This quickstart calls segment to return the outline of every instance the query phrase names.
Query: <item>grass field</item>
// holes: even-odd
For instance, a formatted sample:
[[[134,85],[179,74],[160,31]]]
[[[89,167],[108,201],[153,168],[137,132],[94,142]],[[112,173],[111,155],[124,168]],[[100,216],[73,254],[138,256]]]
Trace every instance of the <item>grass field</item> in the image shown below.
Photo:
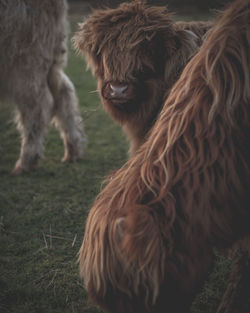
[[[79,99],[81,113],[84,121],[85,131],[88,137],[88,145],[83,159],[79,162],[72,164],[63,164],[59,162],[63,154],[63,146],[57,131],[52,126],[46,141],[45,158],[33,172],[18,177],[9,174],[18,156],[20,144],[19,135],[12,120],[13,107],[6,103],[1,103],[0,124],[0,288],[0,313],[88,313],[101,312],[87,304],[87,297],[78,275],[77,254],[83,237],[85,220],[89,209],[100,189],[102,180],[111,170],[119,168],[127,158],[128,145],[125,137],[118,126],[114,124],[102,109],[96,91],[96,84],[90,73],[85,71],[82,59],[71,50],[69,57],[69,63],[66,71],[75,85]],[[220,297],[223,292],[228,275],[230,262],[218,255],[216,266],[204,288],[203,292],[198,296],[192,308],[192,313],[214,313]],[[76,29],[74,24],[71,29]]]

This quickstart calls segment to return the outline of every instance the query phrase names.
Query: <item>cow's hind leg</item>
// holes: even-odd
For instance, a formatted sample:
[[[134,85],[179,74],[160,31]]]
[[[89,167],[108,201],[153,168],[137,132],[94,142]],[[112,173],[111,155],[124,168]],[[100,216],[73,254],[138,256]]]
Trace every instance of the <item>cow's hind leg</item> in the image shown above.
[[[59,66],[55,64],[51,69],[49,75],[49,83],[51,91],[53,95],[55,104],[54,109],[54,120],[57,126],[60,130],[61,134],[64,144],[64,156],[62,160],[63,162],[72,161],[79,159],[82,155],[86,140],[83,129],[82,120],[79,113],[78,102],[73,84],[72,83],[65,73],[61,70]]]
[[[19,157],[12,172],[15,174],[19,174],[23,172],[28,171],[35,166],[39,159],[43,157],[44,147],[43,148],[44,137],[47,132],[48,126],[52,116],[53,98],[46,82],[40,85],[32,90],[32,87],[22,90],[16,98],[17,105],[18,107],[16,117],[17,125],[21,135],[21,148]]]

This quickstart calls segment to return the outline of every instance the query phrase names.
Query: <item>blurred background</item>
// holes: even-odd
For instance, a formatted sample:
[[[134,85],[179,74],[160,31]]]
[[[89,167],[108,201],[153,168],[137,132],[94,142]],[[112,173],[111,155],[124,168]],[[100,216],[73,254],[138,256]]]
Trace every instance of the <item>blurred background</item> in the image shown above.
[[[151,5],[168,5],[169,10],[182,13],[188,12],[191,10],[207,11],[216,9],[222,9],[226,3],[231,2],[228,0],[211,0],[207,1],[203,0],[147,0],[146,2]],[[106,6],[111,7],[115,7],[121,3],[125,1],[119,0],[69,0],[70,8],[77,6],[81,6],[80,10],[84,10],[88,11],[91,7],[94,8]],[[126,1],[129,2],[131,2],[131,0]]]

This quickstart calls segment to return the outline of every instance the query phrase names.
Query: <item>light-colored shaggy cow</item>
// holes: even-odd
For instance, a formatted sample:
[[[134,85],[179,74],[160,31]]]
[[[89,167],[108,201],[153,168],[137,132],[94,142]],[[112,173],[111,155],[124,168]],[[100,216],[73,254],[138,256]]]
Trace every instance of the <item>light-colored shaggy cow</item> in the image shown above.
[[[78,109],[78,103],[73,84],[63,71],[67,61],[67,4],[65,0],[0,0],[0,67],[1,71],[0,80],[0,99],[7,97],[17,105],[16,119],[22,142],[21,146],[20,155],[12,172],[18,174],[31,169],[43,155],[43,143],[49,124],[52,118],[60,129],[65,148],[65,153],[62,161],[74,161],[82,155],[83,148],[85,141],[81,120]]]

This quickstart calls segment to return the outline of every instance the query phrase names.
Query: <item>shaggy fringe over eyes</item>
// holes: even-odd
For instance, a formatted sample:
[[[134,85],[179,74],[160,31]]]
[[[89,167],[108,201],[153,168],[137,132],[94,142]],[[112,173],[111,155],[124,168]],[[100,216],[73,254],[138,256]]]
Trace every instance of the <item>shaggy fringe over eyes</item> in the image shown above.
[[[250,60],[250,1],[240,0],[234,3],[219,17],[200,50],[187,66],[172,91],[147,141],[131,159],[107,181],[107,185],[99,195],[89,214],[82,246],[79,255],[80,269],[91,298],[105,301],[105,297],[110,289],[131,295],[139,295],[142,289],[148,306],[154,304],[166,275],[168,259],[174,257],[187,267],[187,275],[198,270],[185,261],[195,256],[197,250],[208,242],[214,245],[225,246],[233,240],[235,232],[233,216],[245,216],[246,200],[249,201],[249,177],[250,173],[248,145],[249,148]],[[181,255],[183,246],[189,247],[185,254]]]
[[[95,71],[98,66],[100,57],[102,57],[104,64],[111,64],[113,59],[119,59],[119,53],[123,53],[128,52],[121,61],[120,67],[123,74],[131,68],[140,70],[141,62],[139,58],[131,58],[131,50],[136,48],[145,40],[150,41],[160,31],[170,38],[175,36],[175,31],[170,13],[166,13],[166,7],[147,7],[142,3],[138,1],[138,4],[124,3],[115,9],[95,10],[91,16],[86,22],[79,25],[79,29],[74,39],[74,44],[76,49],[85,55],[88,62],[89,67]],[[114,70],[116,76],[119,69],[118,63]],[[123,35],[119,36],[122,30]],[[135,32],[130,32],[132,28]]]

